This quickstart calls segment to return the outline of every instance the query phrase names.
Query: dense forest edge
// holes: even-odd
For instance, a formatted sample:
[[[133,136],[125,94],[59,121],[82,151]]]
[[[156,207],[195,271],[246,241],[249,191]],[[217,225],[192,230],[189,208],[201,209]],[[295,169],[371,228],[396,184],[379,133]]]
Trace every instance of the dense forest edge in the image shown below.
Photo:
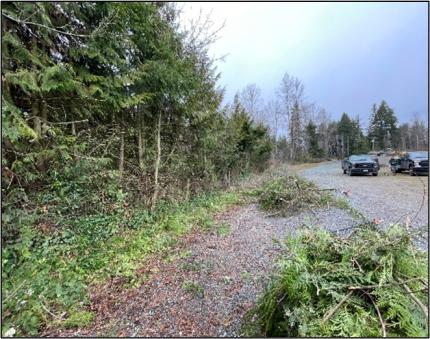
[[[232,103],[223,106],[224,91],[217,84],[220,75],[208,50],[218,33],[206,20],[186,28],[179,24],[180,12],[175,4],[165,3],[67,2],[2,2],[2,335],[13,329],[15,335],[35,336],[48,326],[70,328],[88,325],[94,316],[86,310],[88,286],[115,277],[122,277],[128,287],[140,283],[134,272],[149,255],[163,251],[194,226],[211,227],[211,214],[240,202],[241,196],[228,188],[251,173],[260,173],[282,162],[320,161],[383,148],[428,149],[428,128],[419,120],[399,125],[394,112],[385,101],[373,107],[368,131],[364,134],[359,119],[344,113],[338,122],[332,121],[324,110],[304,101],[303,86],[297,78],[286,74],[280,85],[280,100],[257,108],[258,87],[250,85],[237,95]],[[281,133],[288,130],[288,138]]]

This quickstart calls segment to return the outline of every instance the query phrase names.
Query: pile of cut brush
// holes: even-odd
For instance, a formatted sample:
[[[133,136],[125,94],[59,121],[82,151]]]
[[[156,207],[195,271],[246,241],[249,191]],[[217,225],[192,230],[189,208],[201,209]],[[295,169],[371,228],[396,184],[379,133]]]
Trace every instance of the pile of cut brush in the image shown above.
[[[306,228],[300,231],[298,236],[287,238],[285,253],[281,259],[279,269],[253,313],[252,335],[297,337],[302,336],[341,336],[376,337],[374,336],[428,337],[428,263],[427,254],[416,248],[412,242],[412,233],[403,227],[395,225],[384,231],[378,230],[370,224],[357,228],[348,238],[342,238],[323,230]]]
[[[257,189],[252,193],[258,197],[258,201],[262,208],[270,212],[273,212],[273,215],[288,216],[305,208],[310,209],[314,207],[326,207],[331,203],[335,202],[334,196],[329,193],[328,190],[320,189],[312,182],[304,179],[296,175],[282,177],[265,183],[262,188]]]

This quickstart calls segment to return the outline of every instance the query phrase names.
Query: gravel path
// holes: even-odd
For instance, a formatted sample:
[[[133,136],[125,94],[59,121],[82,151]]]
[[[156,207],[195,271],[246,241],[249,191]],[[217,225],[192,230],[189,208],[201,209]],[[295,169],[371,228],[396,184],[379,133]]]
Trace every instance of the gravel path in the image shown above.
[[[335,208],[306,211],[288,218],[269,217],[254,204],[243,206],[235,206],[215,217],[217,228],[204,232],[197,227],[191,234],[182,238],[179,245],[169,254],[169,259],[156,257],[147,262],[137,274],[141,277],[146,277],[137,288],[125,288],[123,280],[115,279],[104,285],[94,287],[91,291],[91,310],[96,316],[91,328],[75,330],[61,330],[45,335],[58,336],[137,336],[164,337],[175,336],[196,337],[239,336],[241,323],[245,314],[254,307],[272,272],[277,258],[282,250],[277,241],[282,241],[287,234],[306,224],[315,225],[341,234],[347,233],[360,222],[344,210]],[[407,214],[411,217],[413,225],[428,225],[427,197],[421,210],[416,213],[423,197],[423,185],[418,178],[404,175],[369,177],[349,177],[342,174],[339,162],[331,162],[300,171],[302,175],[316,182],[321,186],[351,192],[349,198],[351,205],[371,218],[383,219],[382,225],[393,222]]]
[[[377,220],[381,222],[380,226],[385,227],[392,223],[398,222],[405,223],[408,218],[412,227],[428,226],[428,177],[424,176],[414,177],[401,173],[394,175],[390,173],[386,167],[382,168],[379,176],[375,177],[369,176],[349,176],[342,173],[340,161],[334,161],[301,171],[301,175],[315,182],[320,186],[326,188],[336,188],[338,192],[345,191],[349,192],[348,200],[352,206],[363,213],[371,220]],[[385,159],[380,163],[384,164]],[[423,244],[425,248],[428,245]]]
[[[216,217],[216,224],[223,228],[224,232],[215,229],[204,233],[198,230],[183,238],[180,245],[174,251],[176,259],[171,261],[160,258],[151,259],[138,273],[151,276],[137,288],[124,288],[122,280],[114,280],[104,286],[98,286],[91,291],[91,309],[97,316],[91,328],[75,330],[64,330],[48,334],[48,336],[171,336],[240,336],[241,321],[248,310],[254,307],[258,298],[263,291],[281,249],[276,240],[281,240],[290,232],[307,223],[317,224],[328,229],[336,229],[338,224],[351,225],[354,221],[345,211],[337,209],[321,209],[310,215],[307,211],[289,218],[268,217],[256,205],[236,206]],[[227,235],[225,225],[229,225],[229,231]]]

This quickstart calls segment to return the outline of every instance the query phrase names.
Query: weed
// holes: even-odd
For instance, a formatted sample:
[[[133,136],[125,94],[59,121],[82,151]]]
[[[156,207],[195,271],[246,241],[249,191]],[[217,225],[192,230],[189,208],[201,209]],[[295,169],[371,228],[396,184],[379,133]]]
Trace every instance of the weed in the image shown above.
[[[188,271],[194,271],[196,272],[201,270],[204,266],[202,263],[194,262],[185,262],[187,263],[182,263],[181,266],[182,269]]]
[[[226,284],[230,284],[232,280],[233,279],[229,276],[224,276],[223,278],[223,282]]]
[[[90,325],[92,321],[94,316],[93,313],[86,311],[82,311],[80,312],[73,313],[61,324],[66,328],[79,328],[84,327]]]
[[[226,223],[221,223],[223,224],[219,225],[218,226],[216,229],[218,235],[221,236],[226,236],[230,234],[231,228],[230,230],[230,225]]]
[[[244,281],[248,281],[247,282],[252,280],[252,274],[250,273],[251,272],[245,271],[241,273],[241,277]]]
[[[186,291],[192,294],[197,297],[202,298],[204,297],[204,288],[199,283],[190,281],[187,281],[182,284],[182,288]]]

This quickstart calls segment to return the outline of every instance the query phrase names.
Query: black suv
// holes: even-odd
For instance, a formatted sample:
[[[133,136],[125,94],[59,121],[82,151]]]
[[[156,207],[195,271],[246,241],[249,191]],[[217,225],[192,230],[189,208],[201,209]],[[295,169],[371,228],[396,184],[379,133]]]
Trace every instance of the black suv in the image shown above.
[[[424,174],[428,175],[428,151],[417,151],[413,152],[406,153],[403,157],[397,158],[393,158],[389,160],[391,170],[393,173],[397,173],[405,171],[408,171],[410,175]]]

